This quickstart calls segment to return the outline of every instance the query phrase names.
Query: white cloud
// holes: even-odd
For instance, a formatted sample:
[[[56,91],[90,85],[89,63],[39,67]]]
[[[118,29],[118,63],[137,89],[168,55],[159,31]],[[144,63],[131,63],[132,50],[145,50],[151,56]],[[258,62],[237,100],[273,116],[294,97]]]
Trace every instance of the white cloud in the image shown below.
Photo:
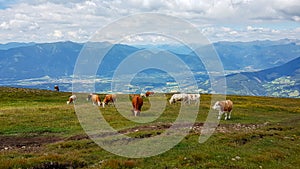
[[[190,22],[197,27],[211,40],[216,41],[227,39],[230,40],[245,40],[265,38],[276,39],[289,37],[300,38],[299,32],[297,31],[300,26],[300,5],[299,0],[264,0],[260,1],[248,0],[147,0],[103,0],[91,0],[87,1],[75,0],[66,1],[66,0],[20,0],[5,4],[5,8],[0,8],[0,33],[1,43],[12,41],[45,41],[62,40],[85,41],[89,39],[97,30],[121,17],[137,13],[146,12],[156,12],[179,17]]]
[[[293,16],[292,19],[297,22],[300,22],[300,16]]]
[[[170,38],[165,37],[161,35],[160,36],[148,34],[144,34],[142,35],[138,35],[128,36],[124,37],[121,43],[130,44],[138,45],[149,44],[160,44],[171,43],[175,43],[173,39],[172,41]]]
[[[62,38],[63,36],[63,35],[62,31],[58,30],[54,30],[53,34],[51,35],[54,36],[56,38]]]
[[[10,28],[9,23],[8,23],[5,21],[1,23],[0,26],[1,29],[5,29],[5,30]]]

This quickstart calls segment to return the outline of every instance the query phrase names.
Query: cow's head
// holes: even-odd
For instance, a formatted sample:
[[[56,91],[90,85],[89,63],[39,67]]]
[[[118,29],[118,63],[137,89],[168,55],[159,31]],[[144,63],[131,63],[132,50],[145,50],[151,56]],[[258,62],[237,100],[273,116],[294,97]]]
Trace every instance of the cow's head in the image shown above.
[[[92,94],[92,93],[88,95],[87,100],[87,101],[91,100]]]
[[[221,106],[219,101],[217,101],[212,108],[215,110],[221,110]]]
[[[133,115],[134,116],[140,116],[140,111],[138,110],[133,109],[131,110]]]
[[[174,99],[172,97],[169,101],[170,104],[174,103]]]

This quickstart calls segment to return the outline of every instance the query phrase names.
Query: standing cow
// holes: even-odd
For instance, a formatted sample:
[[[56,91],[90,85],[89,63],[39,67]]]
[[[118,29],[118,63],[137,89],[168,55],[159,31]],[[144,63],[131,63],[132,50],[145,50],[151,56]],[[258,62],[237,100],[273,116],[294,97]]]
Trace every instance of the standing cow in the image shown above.
[[[67,104],[74,103],[75,102],[77,98],[76,95],[74,95],[74,94],[70,96],[67,102]]]
[[[218,118],[219,119],[221,119],[222,116],[225,112],[225,120],[229,119],[231,118],[231,114],[233,107],[233,102],[230,100],[226,100],[222,101],[217,101],[212,108],[215,110],[218,110],[219,111]],[[227,115],[227,111],[228,113],[228,118]]]
[[[110,102],[112,102],[114,104],[116,100],[116,95],[114,94],[109,94],[107,95],[106,95],[102,103],[103,108],[104,108],[106,103],[106,105]]]
[[[140,116],[141,109],[143,105],[143,101],[142,97],[138,96],[140,95],[135,95],[133,96],[132,97],[132,104],[133,108],[132,112],[134,116]]]
[[[143,97],[149,97],[149,96],[154,94],[154,92],[147,91],[146,93],[141,93],[140,96]]]
[[[183,104],[187,104],[186,103],[190,104],[192,102],[190,101],[195,101],[195,105],[198,105],[200,102],[200,94],[187,94],[183,93],[181,94],[176,94],[172,95],[172,96],[169,101],[170,104],[174,103],[178,101],[182,101]]]
[[[96,105],[101,106],[101,101],[100,97],[96,94],[92,94],[92,93],[88,95],[87,100],[88,101],[90,101],[91,100],[93,104],[94,105],[98,104]]]

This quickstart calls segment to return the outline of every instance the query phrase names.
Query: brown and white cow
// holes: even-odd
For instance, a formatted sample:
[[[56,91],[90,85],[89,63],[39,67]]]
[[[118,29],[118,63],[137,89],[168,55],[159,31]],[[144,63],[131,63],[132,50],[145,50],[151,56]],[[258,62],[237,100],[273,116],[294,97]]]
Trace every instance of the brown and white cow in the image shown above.
[[[67,102],[67,104],[74,103],[75,102],[77,98],[76,95],[74,95],[74,94],[70,96]]]
[[[114,104],[116,100],[116,95],[114,94],[107,94],[104,99],[102,103],[103,108],[104,108],[106,103],[106,105],[110,102],[112,102]]]
[[[154,92],[147,91],[146,93],[141,93],[140,96],[143,97],[149,97],[149,96],[154,94]]]
[[[215,110],[218,110],[219,111],[218,118],[219,119],[221,119],[222,116],[225,112],[225,120],[229,119],[231,118],[231,114],[233,107],[233,102],[230,100],[226,100],[222,101],[217,101],[212,108]],[[228,118],[227,115],[227,111],[228,113]]]
[[[88,95],[87,100],[90,101],[91,100],[94,106],[95,105],[97,104],[99,107],[101,105],[101,101],[100,97],[96,94],[92,94],[92,93]]]
[[[195,101],[195,105],[199,105],[200,101],[200,94],[188,94],[188,103],[191,104],[191,101]]]
[[[132,112],[134,116],[138,116],[140,115],[141,109],[143,105],[143,101],[142,97],[139,96],[139,95],[136,95],[132,96],[132,104],[133,108]]]

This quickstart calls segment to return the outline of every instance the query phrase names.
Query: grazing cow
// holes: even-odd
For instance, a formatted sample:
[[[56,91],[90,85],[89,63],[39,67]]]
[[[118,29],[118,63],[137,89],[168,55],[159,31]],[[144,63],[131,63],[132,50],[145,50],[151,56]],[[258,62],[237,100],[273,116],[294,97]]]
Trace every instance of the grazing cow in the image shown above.
[[[140,96],[143,97],[149,97],[149,96],[154,94],[154,92],[147,91],[146,93],[141,93]]]
[[[95,105],[97,104],[99,107],[101,105],[101,101],[100,97],[96,94],[92,94],[92,93],[88,95],[87,100],[90,101],[91,100],[94,106]]]
[[[55,85],[54,88],[55,91],[59,91],[59,89],[58,85]]]
[[[195,101],[195,105],[199,105],[200,101],[200,94],[187,94],[188,96],[188,102],[190,105],[191,101]]]
[[[140,95],[136,95],[132,97],[132,104],[133,108],[132,112],[134,116],[139,116],[141,111],[141,109],[143,105],[143,101],[142,97],[138,96]]]
[[[77,98],[76,95],[74,95],[74,94],[70,96],[67,102],[67,104],[74,103],[75,102]]]
[[[233,107],[233,102],[230,100],[226,100],[224,101],[217,101],[212,108],[215,110],[218,110],[219,112],[218,119],[221,119],[221,117],[223,114],[224,112],[225,114],[225,120],[227,120],[227,118],[229,119],[231,118],[231,114]],[[227,116],[227,112],[229,113],[228,117]]]
[[[103,109],[105,106],[105,104],[109,104],[107,103],[112,102],[114,104],[116,100],[116,95],[114,94],[109,94],[107,95],[106,95],[102,103]]]
[[[199,104],[200,100],[200,94],[186,94],[182,93],[184,94],[172,94],[174,95],[170,98],[169,102],[170,104],[174,103],[178,101],[182,101],[185,105],[187,103],[189,104],[192,102],[190,101],[195,101],[195,104]]]
[[[173,94],[169,101],[170,104],[174,103],[178,101],[182,101],[183,103],[187,103],[188,101],[188,95],[186,94]]]

